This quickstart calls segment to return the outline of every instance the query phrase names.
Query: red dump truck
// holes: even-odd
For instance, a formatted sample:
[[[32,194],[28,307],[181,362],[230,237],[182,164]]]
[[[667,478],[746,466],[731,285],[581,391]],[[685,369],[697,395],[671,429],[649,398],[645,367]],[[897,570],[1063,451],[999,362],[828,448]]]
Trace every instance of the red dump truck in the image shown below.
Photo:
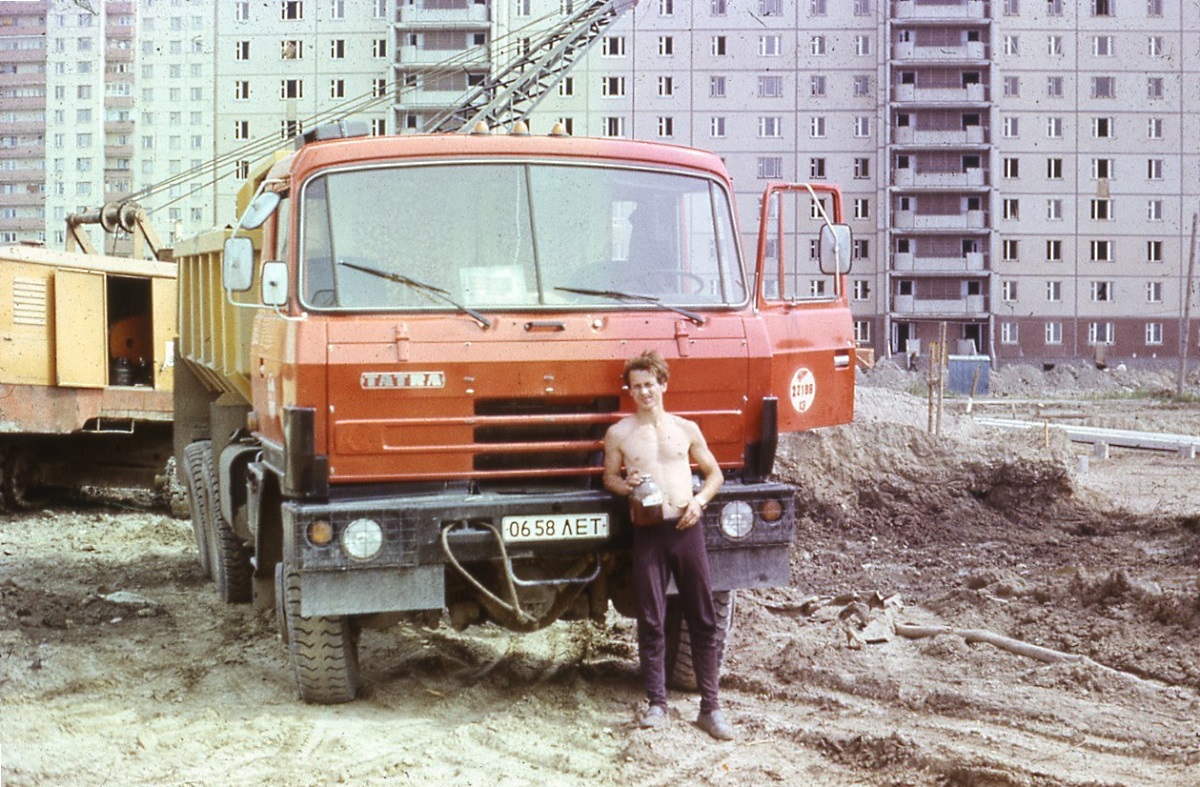
[[[703,520],[718,600],[727,613],[734,589],[787,585],[795,514],[792,489],[770,479],[779,434],[851,421],[856,353],[844,283],[851,240],[836,186],[774,185],[764,194],[758,260],[743,259],[731,179],[718,155],[648,142],[492,133],[356,137],[344,123],[316,129],[246,184],[240,225],[177,245],[181,318],[175,388],[175,453],[190,485],[200,556],[226,599],[274,604],[302,699],[324,703],[350,701],[358,688],[358,632],[406,619],[447,619],[458,628],[485,621],[528,632],[562,619],[603,619],[610,608],[633,615],[627,513],[601,486],[603,435],[633,406],[621,387],[623,361],[645,349],[658,349],[672,366],[667,408],[699,423],[727,479]],[[672,652],[687,636],[676,629]]]

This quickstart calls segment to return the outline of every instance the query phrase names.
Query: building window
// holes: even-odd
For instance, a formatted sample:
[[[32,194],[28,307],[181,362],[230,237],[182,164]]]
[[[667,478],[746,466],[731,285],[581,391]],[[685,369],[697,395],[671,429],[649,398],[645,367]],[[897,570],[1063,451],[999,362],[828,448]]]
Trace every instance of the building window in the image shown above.
[[[1164,161],[1161,159],[1149,159],[1147,162],[1147,177],[1149,180],[1156,181],[1163,179]]]
[[[1062,282],[1056,280],[1046,281],[1046,300],[1049,302],[1062,302]]]
[[[1063,159],[1059,158],[1047,158],[1047,179],[1054,180],[1061,180],[1063,177]]]
[[[868,138],[871,134],[871,118],[868,116],[856,116],[854,119],[854,129],[853,134],[855,138]]]
[[[1151,240],[1147,242],[1146,262],[1151,263],[1163,263],[1163,242],[1160,240]]]
[[[280,122],[280,134],[283,139],[293,139],[303,133],[303,127],[301,121],[295,120],[284,120]]]
[[[373,97],[378,98],[386,96],[388,91],[387,82],[386,78],[377,78],[373,80],[372,93]]]
[[[757,157],[757,175],[758,179],[778,179],[782,177],[782,157]]]
[[[1001,334],[1000,339],[1002,344],[1018,344],[1018,324],[1011,322],[1001,322]]]
[[[866,179],[870,177],[870,158],[854,158],[854,172],[853,177],[856,179]]]
[[[1004,219],[1011,220],[1019,220],[1020,214],[1019,200],[1015,198],[1005,198],[1002,203],[1002,215]]]
[[[1147,97],[1152,100],[1158,100],[1164,98],[1164,80],[1160,77],[1149,77],[1147,80]]]
[[[853,12],[855,16],[869,16],[871,13],[871,5],[870,0],[854,0],[854,7]]]
[[[235,44],[235,59],[239,61],[245,61],[250,59],[250,41],[237,41]]]
[[[867,239],[854,239],[852,246],[852,258],[856,260],[862,260],[869,259],[870,255],[870,241]],[[816,211],[817,203],[813,202],[812,219],[821,219],[820,214]],[[824,206],[823,199],[820,204]]]
[[[1047,219],[1053,221],[1059,221],[1063,219],[1063,210],[1064,204],[1062,198],[1052,198],[1047,200]]]
[[[711,40],[711,54],[715,56],[723,56],[727,54],[727,41],[726,36],[721,35],[719,36],[714,36]]]
[[[1160,199],[1150,199],[1147,205],[1147,219],[1150,221],[1163,221],[1163,201]]]
[[[761,97],[782,97],[783,93],[783,80],[782,76],[760,76],[758,79],[758,95]]]
[[[1091,0],[1093,16],[1109,16],[1113,15],[1113,6],[1114,0]]]
[[[1018,281],[1009,279],[1002,282],[1001,291],[1002,301],[1011,303],[1017,301]]]
[[[1100,199],[1092,199],[1090,202],[1090,215],[1091,219],[1105,221],[1114,219],[1112,207],[1112,202],[1110,199],[1102,198]]]
[[[1046,322],[1044,336],[1046,345],[1062,345],[1062,322]]]
[[[303,98],[303,81],[298,79],[286,79],[281,82],[281,88],[280,97],[284,99],[299,99]]]
[[[1107,179],[1115,177],[1114,161],[1111,159],[1092,159],[1091,165],[1092,175],[1092,179]]]
[[[247,80],[240,80],[235,83],[235,100],[248,100],[250,97],[250,82]]]
[[[867,301],[870,297],[870,281],[867,279],[855,279],[852,283],[852,299],[855,301]]]
[[[871,324],[869,320],[856,320],[854,323],[854,337],[857,344],[861,345],[870,344],[871,340]]]
[[[870,218],[870,200],[867,198],[856,198],[854,201],[854,215],[856,219],[865,220]]]
[[[386,121],[382,118],[376,118],[371,120],[371,136],[382,136],[386,135]]]
[[[560,81],[558,87],[558,95],[566,97],[573,96],[574,94],[574,77],[567,76]]]
[[[625,95],[625,78],[620,76],[608,76],[602,78],[602,95],[606,97],[620,97]]]
[[[303,4],[302,0],[284,0],[281,4],[281,20],[299,20],[303,19]]]
[[[1090,243],[1090,260],[1094,262],[1113,262],[1113,242],[1110,240],[1092,240]]]
[[[385,18],[387,14],[387,0],[374,0],[373,17],[379,19]]]
[[[1097,117],[1092,119],[1092,129],[1094,138],[1109,138],[1113,136],[1113,119],[1108,117]]]
[[[827,13],[827,0],[810,0],[810,16],[825,16]]]
[[[726,118],[723,116],[718,116],[710,118],[710,136],[714,138],[724,138],[726,135]]]
[[[1103,57],[1115,55],[1113,40],[1112,35],[1098,35],[1093,38],[1093,55]]]
[[[1088,324],[1088,345],[1098,345],[1098,344],[1111,345],[1115,343],[1115,328],[1114,323],[1110,322],[1101,323],[1097,322],[1093,322]]]
[[[238,0],[235,4],[235,21],[244,22],[249,20],[250,12],[250,4],[249,0]]]
[[[1163,345],[1163,327],[1162,323],[1145,323],[1145,344],[1149,346]]]
[[[673,77],[669,76],[660,76],[658,79],[658,96],[669,97],[674,95],[674,84]]]
[[[1015,239],[1006,239],[1002,241],[1002,259],[1008,262],[1017,261],[1019,258],[1019,241]]]
[[[824,297],[825,293],[825,281],[822,279],[812,279],[809,283],[809,297],[814,298]]]
[[[857,35],[855,39],[855,51],[857,56],[869,56],[872,52],[872,40],[870,36],[866,35]]]
[[[758,134],[759,138],[780,138],[782,135],[782,119],[777,116],[760,116],[758,119]]]
[[[1153,35],[1148,38],[1148,55],[1153,58],[1158,58],[1163,56],[1165,51],[1163,35]]]
[[[1063,137],[1064,121],[1062,117],[1051,117],[1047,119],[1047,137],[1053,139]]]
[[[1060,57],[1064,55],[1063,40],[1062,35],[1050,35],[1047,39],[1047,52],[1049,56],[1056,56]]]
[[[1146,299],[1148,303],[1162,303],[1163,299],[1163,286],[1161,281],[1151,281],[1146,283]]]
[[[625,57],[625,38],[621,36],[607,36],[602,40],[601,55],[607,57]]]
[[[1090,294],[1090,300],[1093,302],[1113,302],[1114,283],[1107,281],[1092,281],[1089,286]]]
[[[764,16],[778,16],[782,14],[782,0],[759,0],[759,13]]]
[[[672,16],[674,13],[674,0],[659,0],[659,16]]]
[[[779,35],[764,35],[759,37],[758,46],[758,54],[761,56],[778,56],[782,54],[782,37]]]
[[[1052,239],[1046,241],[1046,262],[1061,262],[1063,258],[1062,243],[1061,239]]]
[[[1147,16],[1152,17],[1163,17],[1163,0],[1147,0]]]
[[[345,40],[341,39],[335,39],[331,41],[331,59],[345,59],[346,44]]]
[[[1091,78],[1091,96],[1094,98],[1116,98],[1115,77],[1109,76],[1096,76]]]
[[[710,11],[712,16],[725,16],[727,12],[727,0],[711,0]]]
[[[333,79],[330,83],[330,98],[345,98],[345,79]]]
[[[855,97],[871,96],[870,77],[866,75],[856,75],[853,79],[853,89]]]
[[[723,76],[710,76],[710,97],[724,97],[726,94],[726,78]]]
[[[1063,0],[1047,0],[1047,15],[1052,17],[1057,16],[1061,16],[1063,13]]]
[[[658,134],[659,138],[670,138],[674,136],[673,123],[673,117],[669,116],[661,116],[657,118]]]
[[[1047,78],[1047,97],[1063,97],[1063,89],[1064,81],[1062,76],[1051,76]]]
[[[1007,116],[1003,118],[1002,127],[1002,136],[1006,138],[1015,138],[1019,136],[1019,118],[1012,116]]]
[[[1019,38],[1015,35],[1008,34],[1003,37],[1003,54],[1013,56],[1019,55]]]
[[[376,58],[383,58],[387,57],[387,40],[383,38],[373,39],[372,50],[372,56]]]
[[[1156,117],[1148,118],[1147,133],[1148,139],[1164,139],[1164,122],[1163,118]]]
[[[826,135],[826,118],[823,116],[815,116],[810,118],[810,136],[813,138],[824,138]]]
[[[1020,12],[1019,8],[1020,4],[1019,0],[1004,0],[1004,14],[1010,16],[1018,16]]]
[[[661,56],[668,57],[673,56],[674,52],[673,41],[674,40],[672,36],[659,36],[658,43],[658,54]]]
[[[603,118],[604,135],[608,137],[623,137],[625,134],[625,128],[624,117],[617,116],[613,117],[611,116]]]
[[[810,80],[810,94],[815,97],[822,97],[826,95],[826,77],[822,75],[813,75]]]
[[[827,44],[826,37],[822,35],[815,35],[810,38],[810,54],[817,56],[823,56],[827,54]]]
[[[303,58],[303,40],[294,39],[292,40],[285,40],[281,41],[281,59],[286,60],[298,60]]]
[[[240,120],[235,121],[234,138],[237,140],[242,140],[249,139],[249,120]]]
[[[1020,95],[1020,81],[1018,76],[1005,76],[1003,79],[1003,94],[1007,97],[1016,97]]]

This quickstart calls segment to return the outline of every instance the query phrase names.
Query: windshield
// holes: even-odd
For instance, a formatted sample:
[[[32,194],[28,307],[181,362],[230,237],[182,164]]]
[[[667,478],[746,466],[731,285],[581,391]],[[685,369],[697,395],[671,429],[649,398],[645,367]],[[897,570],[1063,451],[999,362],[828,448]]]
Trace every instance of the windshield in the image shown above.
[[[645,303],[700,308],[743,304],[748,292],[738,254],[728,196],[715,180],[671,172],[519,162],[398,166],[331,172],[307,181],[302,196],[301,236],[303,260],[301,284],[304,303],[312,308],[357,310],[550,309],[579,306],[592,309],[631,303],[612,294],[646,296]]]

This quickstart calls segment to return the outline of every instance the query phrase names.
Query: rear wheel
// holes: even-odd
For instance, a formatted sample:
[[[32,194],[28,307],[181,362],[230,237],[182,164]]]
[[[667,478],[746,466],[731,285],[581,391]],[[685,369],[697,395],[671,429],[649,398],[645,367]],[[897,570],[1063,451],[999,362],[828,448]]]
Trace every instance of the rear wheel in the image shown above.
[[[218,479],[211,443],[205,442],[206,449],[204,457],[204,479],[206,484],[207,512],[206,525],[211,573],[221,598],[227,603],[249,603],[253,596],[253,581],[249,550],[234,531],[220,510]]]
[[[50,492],[45,483],[45,467],[41,457],[34,452],[20,447],[10,449],[4,462],[2,488],[3,497],[8,506],[14,510],[28,510],[46,505],[50,498]]]
[[[299,575],[285,563],[282,568],[283,606],[286,623],[286,642],[296,684],[301,697],[305,702],[317,704],[333,704],[352,701],[357,693],[359,678],[358,645],[358,629],[353,620],[345,616],[319,616],[303,617],[300,613],[301,598]]]
[[[692,657],[691,638],[678,595],[667,598],[666,672],[670,687],[679,690],[695,691],[697,684]],[[713,592],[713,599],[717,621],[717,664],[718,674],[722,673],[728,639],[732,631],[735,610],[736,590]]]
[[[208,491],[206,454],[211,457],[211,444],[208,440],[189,444],[184,450],[182,474],[187,490],[188,504],[201,568],[206,578],[212,577],[212,570],[207,529],[209,496]]]

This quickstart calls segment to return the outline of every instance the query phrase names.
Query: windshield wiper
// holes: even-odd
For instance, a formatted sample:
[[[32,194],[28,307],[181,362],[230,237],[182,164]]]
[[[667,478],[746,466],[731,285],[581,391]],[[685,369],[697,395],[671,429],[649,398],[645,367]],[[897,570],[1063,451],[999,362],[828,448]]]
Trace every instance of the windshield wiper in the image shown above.
[[[556,286],[554,290],[570,293],[610,298],[615,300],[655,305],[681,315],[698,325],[702,326],[706,324],[706,318],[699,314],[661,301],[660,297],[645,294],[620,291]]]
[[[450,305],[479,322],[484,329],[491,328],[491,320],[479,312],[457,302],[450,297],[447,290],[412,278],[401,274],[392,273],[354,263],[338,260],[339,265],[357,270],[422,291],[430,293]]]

